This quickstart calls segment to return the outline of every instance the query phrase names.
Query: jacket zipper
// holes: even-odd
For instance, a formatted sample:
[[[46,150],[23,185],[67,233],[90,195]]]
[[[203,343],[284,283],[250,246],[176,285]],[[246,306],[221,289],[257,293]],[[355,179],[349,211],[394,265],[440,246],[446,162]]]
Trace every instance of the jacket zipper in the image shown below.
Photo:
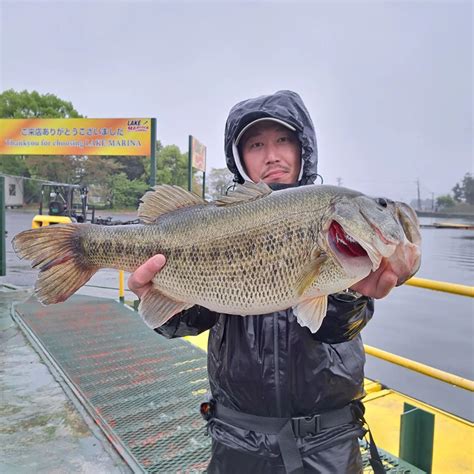
[[[279,337],[278,330],[278,313],[273,313],[273,327],[274,349],[274,356],[275,378],[276,400],[277,410],[278,416],[282,416],[281,403],[280,379],[279,368],[279,348],[278,335]]]

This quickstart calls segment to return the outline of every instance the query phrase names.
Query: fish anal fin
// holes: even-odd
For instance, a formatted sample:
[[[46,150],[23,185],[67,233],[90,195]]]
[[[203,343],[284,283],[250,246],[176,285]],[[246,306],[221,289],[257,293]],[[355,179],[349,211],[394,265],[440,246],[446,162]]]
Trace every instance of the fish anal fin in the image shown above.
[[[262,181],[257,183],[247,181],[243,184],[237,184],[233,190],[229,192],[229,194],[221,197],[213,203],[219,206],[225,206],[252,201],[265,197],[272,193],[272,189],[267,184]]]
[[[152,288],[145,294],[140,303],[138,310],[140,315],[144,321],[150,328],[154,329],[159,327],[166,323],[171,317],[180,312],[191,307],[188,303],[180,302],[172,299],[164,295],[158,290],[156,288]]]
[[[322,251],[318,248],[313,249],[307,262],[303,267],[301,271],[298,279],[296,283],[296,290],[298,296],[303,296],[306,291],[310,288],[314,281],[318,276],[320,272],[322,266],[326,261],[328,257],[326,253]]]
[[[168,185],[160,185],[154,187],[152,191],[148,191],[141,199],[140,205],[138,209],[138,217],[146,224],[154,223],[162,215],[175,210],[187,207],[206,204],[206,201],[194,193],[187,191],[178,186]]]
[[[295,307],[293,308],[293,312],[296,317],[299,324],[303,327],[308,327],[312,333],[316,333],[320,327],[327,311],[327,303],[328,299],[326,295],[318,297],[304,300]]]

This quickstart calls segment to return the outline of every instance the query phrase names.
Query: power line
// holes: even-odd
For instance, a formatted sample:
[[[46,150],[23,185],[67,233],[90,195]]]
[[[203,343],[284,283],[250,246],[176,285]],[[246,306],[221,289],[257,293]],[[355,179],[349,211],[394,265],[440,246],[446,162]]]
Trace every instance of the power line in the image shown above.
[[[59,183],[57,182],[44,179],[41,179],[23,176],[12,175],[8,174],[0,173],[0,176],[9,177],[27,180],[40,182],[41,183],[57,185],[62,184],[69,184],[67,183]]]

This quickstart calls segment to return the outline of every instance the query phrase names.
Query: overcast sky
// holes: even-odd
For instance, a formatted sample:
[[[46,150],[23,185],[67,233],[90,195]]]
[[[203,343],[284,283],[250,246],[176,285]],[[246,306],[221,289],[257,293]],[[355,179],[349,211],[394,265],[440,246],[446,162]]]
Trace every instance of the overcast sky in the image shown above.
[[[98,1],[0,1],[1,56],[0,61],[0,88],[52,93],[72,103],[78,112],[88,117],[157,117],[157,135],[163,144],[176,144],[185,152],[189,133],[195,136],[208,147],[208,170],[225,166],[223,147],[224,126],[228,111],[237,101],[283,89],[293,89],[302,96],[315,122],[319,147],[319,170],[328,184],[341,183],[364,192],[408,200],[416,196],[416,179],[420,179],[422,199],[446,193],[469,171],[473,173],[473,146],[472,41],[473,9],[471,1],[329,2],[320,1],[302,2]]]

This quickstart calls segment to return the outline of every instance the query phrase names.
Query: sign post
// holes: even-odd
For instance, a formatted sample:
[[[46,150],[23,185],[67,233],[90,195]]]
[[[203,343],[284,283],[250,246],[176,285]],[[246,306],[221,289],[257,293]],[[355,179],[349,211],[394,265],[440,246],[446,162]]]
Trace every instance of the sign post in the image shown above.
[[[156,118],[151,118],[151,134],[150,140],[151,138],[150,151],[150,186],[152,187],[156,185]]]

